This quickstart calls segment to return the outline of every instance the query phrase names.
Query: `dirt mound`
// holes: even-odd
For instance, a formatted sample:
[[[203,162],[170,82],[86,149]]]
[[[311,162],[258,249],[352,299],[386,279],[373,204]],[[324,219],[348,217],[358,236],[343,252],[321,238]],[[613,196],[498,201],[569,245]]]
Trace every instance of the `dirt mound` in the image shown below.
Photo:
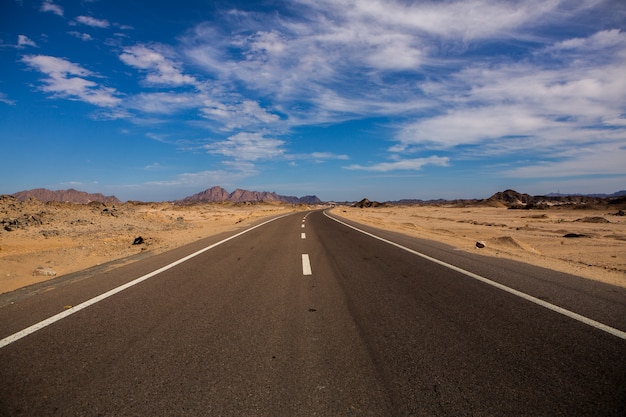
[[[526,244],[519,241],[511,236],[499,236],[501,237],[492,238],[487,241],[490,247],[508,248],[522,250],[534,253],[538,253],[538,251]]]

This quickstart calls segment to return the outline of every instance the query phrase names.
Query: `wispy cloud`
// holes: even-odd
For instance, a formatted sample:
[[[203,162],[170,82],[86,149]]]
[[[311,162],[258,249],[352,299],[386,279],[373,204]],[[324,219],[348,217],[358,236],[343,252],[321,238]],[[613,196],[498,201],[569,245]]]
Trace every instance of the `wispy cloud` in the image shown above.
[[[17,48],[23,48],[27,46],[33,47],[37,47],[37,44],[26,36],[24,35],[18,35]]]
[[[69,31],[68,34],[84,41],[89,41],[93,40],[93,38],[90,34],[78,32],[76,31]]]
[[[41,6],[40,11],[45,12],[50,12],[55,14],[59,16],[63,16],[64,15],[64,11],[62,7],[49,0],[47,0],[43,2]]]
[[[359,170],[379,172],[385,172],[402,170],[417,171],[421,170],[424,166],[429,165],[444,167],[449,165],[449,158],[436,156],[432,156],[424,158],[402,159],[390,162],[374,163],[370,165],[365,165],[355,164],[344,167],[345,169],[352,170]]]
[[[109,27],[110,25],[109,21],[105,19],[98,19],[90,16],[86,16],[80,15],[82,16],[77,16],[75,20],[79,23],[85,25],[92,27],[105,29]]]
[[[223,141],[218,141],[205,145],[205,149],[210,153],[215,154],[220,154],[241,161],[253,161],[270,159],[283,156],[285,152],[283,148],[286,142],[274,138],[268,137],[262,133],[241,132],[234,135]]]
[[[23,62],[46,75],[48,77],[43,79],[43,84],[40,88],[43,92],[51,93],[56,97],[74,99],[86,102],[97,106],[106,107],[111,107],[119,104],[121,100],[114,89],[98,85],[96,82],[86,79],[88,77],[94,77],[97,75],[76,64],[61,58],[43,55],[27,55],[22,58]]]
[[[151,84],[157,84],[178,86],[188,84],[192,85],[196,83],[195,77],[183,74],[180,68],[181,64],[175,62],[164,55],[167,48],[155,46],[137,45],[131,47],[125,48],[123,53],[120,55],[120,59],[126,64],[133,67],[147,72],[146,81]]]
[[[542,161],[534,162],[518,168],[504,170],[501,175],[508,177],[521,178],[558,178],[618,175],[625,175],[624,162],[626,158],[626,149],[615,144],[593,144],[595,145],[564,150],[562,154],[554,154]]]
[[[15,105],[15,101],[8,98],[5,93],[0,92],[0,102],[1,102],[8,105]]]
[[[626,79],[621,75],[626,67],[626,34],[614,30],[599,32],[587,38],[577,38],[556,43],[535,54],[532,61],[499,63],[492,65],[469,65],[450,77],[450,81],[427,86],[427,93],[441,102],[437,107],[441,113],[430,117],[422,117],[401,127],[396,137],[398,144],[389,149],[393,152],[403,152],[418,148],[452,149],[467,145],[481,145],[482,155],[527,152],[547,159],[553,153],[593,143],[601,149],[607,149],[601,144],[622,143],[626,134],[623,111],[626,94]],[[613,168],[600,164],[598,171],[614,172]],[[584,54],[585,60],[578,59]]]
[[[350,159],[348,155],[342,154],[337,154],[329,152],[314,152],[309,155],[309,157],[315,160],[346,160]]]
[[[206,118],[216,121],[223,125],[224,129],[229,130],[239,129],[243,128],[248,129],[255,127],[260,128],[267,128],[269,125],[274,124],[280,120],[279,116],[264,109],[255,101],[249,100],[244,100],[241,102],[226,102],[216,101],[210,98],[206,98],[203,102],[203,106],[200,110],[202,115]]]
[[[200,106],[202,102],[202,98],[195,94],[191,93],[161,92],[147,93],[140,93],[127,99],[125,105],[128,109],[138,110],[145,113],[153,113],[166,115],[173,114],[186,109],[196,108]]]

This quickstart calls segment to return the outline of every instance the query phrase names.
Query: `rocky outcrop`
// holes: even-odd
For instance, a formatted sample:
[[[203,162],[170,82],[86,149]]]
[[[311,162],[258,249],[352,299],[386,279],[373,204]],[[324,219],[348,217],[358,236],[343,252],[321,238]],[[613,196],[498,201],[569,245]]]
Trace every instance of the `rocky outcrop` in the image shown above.
[[[61,202],[80,203],[85,204],[93,202],[120,204],[120,200],[114,196],[105,196],[100,193],[93,194],[73,189],[52,191],[44,188],[35,189],[22,191],[12,194],[18,201],[26,201],[32,198],[34,198],[44,203],[51,202],[49,201]]]
[[[377,207],[384,206],[384,205],[377,201],[370,201],[369,199],[365,198],[360,201],[359,202],[354,204],[353,207],[364,208]]]
[[[501,202],[508,206],[526,204],[530,203],[533,199],[532,195],[527,194],[523,194],[510,189],[501,192],[497,192],[486,200],[489,202]]]
[[[533,196],[526,194],[519,193],[513,190],[507,190],[505,191],[496,193],[488,199],[481,201],[487,204],[505,206],[511,209],[544,209],[553,206],[574,206],[582,208],[603,204],[624,205],[624,197],[595,197],[591,195],[557,195]]]

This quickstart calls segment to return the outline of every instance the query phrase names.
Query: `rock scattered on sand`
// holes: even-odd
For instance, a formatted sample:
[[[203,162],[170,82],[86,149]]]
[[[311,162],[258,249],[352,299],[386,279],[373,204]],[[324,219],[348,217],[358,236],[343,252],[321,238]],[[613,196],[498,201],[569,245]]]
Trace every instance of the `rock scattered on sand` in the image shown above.
[[[478,248],[483,248],[487,245],[484,244],[486,243],[482,241],[477,241],[475,245]]]
[[[139,245],[144,243],[144,241],[143,237],[139,236],[140,237],[136,237],[133,242],[133,245]]]
[[[53,269],[49,267],[38,267],[33,271],[32,275],[35,276],[42,276],[53,277],[57,275],[57,272]]]
[[[593,223],[610,223],[610,221],[600,216],[594,216],[592,217],[586,217],[579,219],[575,220],[578,222]]]
[[[577,238],[586,237],[588,236],[584,234],[574,233],[568,233],[562,236],[565,238]]]

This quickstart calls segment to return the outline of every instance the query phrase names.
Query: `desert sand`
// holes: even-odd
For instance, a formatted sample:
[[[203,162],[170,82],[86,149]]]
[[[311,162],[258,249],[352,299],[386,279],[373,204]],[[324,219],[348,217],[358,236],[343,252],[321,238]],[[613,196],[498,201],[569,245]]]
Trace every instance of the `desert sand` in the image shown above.
[[[470,207],[443,206],[402,206],[367,208],[337,207],[333,211],[342,217],[365,224],[421,238],[443,242],[461,250],[478,253],[489,256],[511,259],[619,286],[626,287],[626,216],[618,215],[619,209],[610,205],[591,207],[556,206],[543,210],[513,210],[502,207],[471,206]],[[478,248],[476,242],[482,242],[484,247]]]
[[[116,205],[97,203],[83,204],[50,202],[45,204],[33,199],[22,203],[9,196],[0,196],[0,293],[6,292],[98,265],[103,265],[112,261],[125,260],[109,265],[115,267],[135,260],[137,254],[160,253],[220,233],[239,229],[250,225],[260,219],[300,210],[306,210],[307,206],[275,203],[251,204],[222,203],[187,205],[176,205],[169,203],[125,203]],[[143,240],[141,244],[133,244],[139,236]]]
[[[0,196],[0,294],[97,265],[108,265],[112,268],[136,260],[138,254],[156,254],[213,235],[246,227],[261,219],[314,207],[275,203],[244,204],[224,203],[181,205],[166,203],[82,204],[60,203],[43,203],[32,199],[23,203],[9,196]],[[365,209],[339,206],[332,210],[337,215],[363,223],[421,238],[439,241],[463,250],[475,252],[488,256],[508,258],[620,286],[626,287],[626,216],[616,216],[617,210],[607,206],[595,209],[553,208],[546,210],[510,210],[492,207],[416,206],[379,207]],[[572,233],[585,236],[573,238],[563,236]],[[484,242],[485,248],[476,248],[476,241]],[[137,237],[143,238],[142,244],[133,244]]]

